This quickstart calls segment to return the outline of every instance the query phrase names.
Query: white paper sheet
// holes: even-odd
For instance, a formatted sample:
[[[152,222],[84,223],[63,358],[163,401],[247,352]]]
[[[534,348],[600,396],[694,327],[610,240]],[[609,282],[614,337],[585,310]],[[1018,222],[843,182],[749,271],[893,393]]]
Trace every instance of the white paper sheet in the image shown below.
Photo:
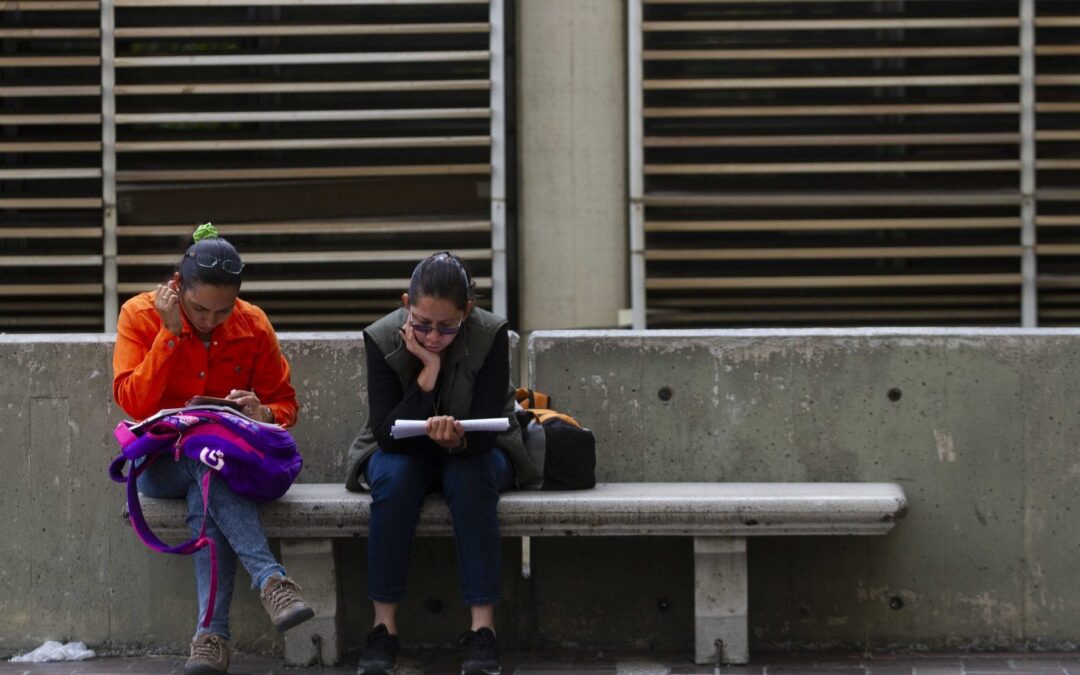
[[[463,420],[459,420],[466,432],[479,431],[499,432],[509,430],[509,417],[499,417],[497,418],[486,418]],[[391,428],[391,436],[395,439],[400,439],[425,435],[426,420],[412,420],[398,419]]]

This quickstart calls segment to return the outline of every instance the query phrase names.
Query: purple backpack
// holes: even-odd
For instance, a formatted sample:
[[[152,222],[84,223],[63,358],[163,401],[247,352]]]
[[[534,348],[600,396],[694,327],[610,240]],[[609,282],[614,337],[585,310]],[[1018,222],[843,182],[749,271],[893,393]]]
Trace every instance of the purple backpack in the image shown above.
[[[204,535],[211,476],[219,475],[236,494],[255,502],[269,502],[284,495],[302,468],[302,459],[292,436],[279,426],[260,423],[226,409],[195,407],[156,415],[141,423],[121,422],[113,432],[121,447],[121,453],[110,463],[109,474],[114,481],[127,483],[127,502],[129,517],[133,527],[144,544],[157,551],[178,554],[191,554],[209,545],[211,557],[211,581],[209,599],[202,626],[209,626],[212,617],[217,585],[217,560],[215,543]],[[185,455],[214,469],[204,475],[201,486],[203,499],[203,527],[199,534],[186,542],[173,546],[166,545],[149,529],[142,512],[136,485],[137,477],[163,455],[171,455],[174,462]],[[124,477],[123,465],[146,457]]]

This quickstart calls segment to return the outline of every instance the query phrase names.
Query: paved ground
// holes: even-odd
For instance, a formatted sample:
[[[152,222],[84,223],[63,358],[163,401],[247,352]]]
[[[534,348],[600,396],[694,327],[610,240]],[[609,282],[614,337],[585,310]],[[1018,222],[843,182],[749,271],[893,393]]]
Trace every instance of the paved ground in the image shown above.
[[[1080,675],[1080,653],[1064,654],[930,654],[868,657],[855,655],[758,655],[750,666],[717,669],[694,665],[678,658],[659,658],[636,656],[621,657],[608,655],[557,657],[532,654],[506,654],[503,660],[503,672],[507,675],[890,675]],[[183,672],[183,657],[149,656],[96,658],[85,662],[32,665],[0,661],[0,674],[69,675],[119,673],[157,674]],[[355,667],[349,664],[331,668],[286,668],[278,658],[238,656],[229,672],[235,675],[342,675],[355,673]],[[398,675],[456,675],[456,654],[404,654],[399,660]]]

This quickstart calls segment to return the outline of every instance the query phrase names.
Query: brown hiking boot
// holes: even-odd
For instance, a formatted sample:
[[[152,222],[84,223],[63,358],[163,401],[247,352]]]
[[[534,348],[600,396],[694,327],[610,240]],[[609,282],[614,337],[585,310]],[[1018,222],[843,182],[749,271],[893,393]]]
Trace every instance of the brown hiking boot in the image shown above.
[[[219,675],[227,673],[230,659],[230,651],[228,642],[222,635],[206,633],[199,633],[191,644],[189,658],[185,665],[184,671],[185,675]]]
[[[271,577],[261,593],[261,600],[264,608],[270,617],[275,629],[279,632],[283,632],[305,621],[314,617],[314,611],[299,595],[300,587],[293,581],[287,577]]]

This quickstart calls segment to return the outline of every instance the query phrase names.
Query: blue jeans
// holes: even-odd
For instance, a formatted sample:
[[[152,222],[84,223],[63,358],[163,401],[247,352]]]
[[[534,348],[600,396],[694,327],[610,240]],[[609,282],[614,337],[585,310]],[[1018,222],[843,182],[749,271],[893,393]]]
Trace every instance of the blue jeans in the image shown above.
[[[272,555],[260,522],[256,504],[235,494],[219,476],[210,481],[206,536],[216,543],[218,563],[218,586],[211,626],[203,629],[201,622],[209,600],[211,565],[209,547],[204,547],[194,554],[199,613],[196,633],[213,633],[229,638],[229,611],[236,573],[237,557],[252,577],[253,589],[260,589],[273,574],[285,575],[285,571]],[[182,455],[177,463],[171,456],[162,455],[137,479],[139,493],[156,498],[187,498],[187,523],[193,534],[199,534],[203,520],[203,501],[200,482],[203,474],[210,470],[207,466]]]
[[[429,455],[392,453],[376,450],[366,463],[365,472],[372,496],[368,543],[368,597],[377,602],[398,603],[404,599],[407,574],[412,545],[422,503],[427,494],[442,491],[452,516],[459,572],[465,603],[470,606],[492,604],[501,599],[501,554],[497,507],[499,493],[512,487],[513,469],[503,450],[494,447],[490,452],[462,456],[433,452]]]

